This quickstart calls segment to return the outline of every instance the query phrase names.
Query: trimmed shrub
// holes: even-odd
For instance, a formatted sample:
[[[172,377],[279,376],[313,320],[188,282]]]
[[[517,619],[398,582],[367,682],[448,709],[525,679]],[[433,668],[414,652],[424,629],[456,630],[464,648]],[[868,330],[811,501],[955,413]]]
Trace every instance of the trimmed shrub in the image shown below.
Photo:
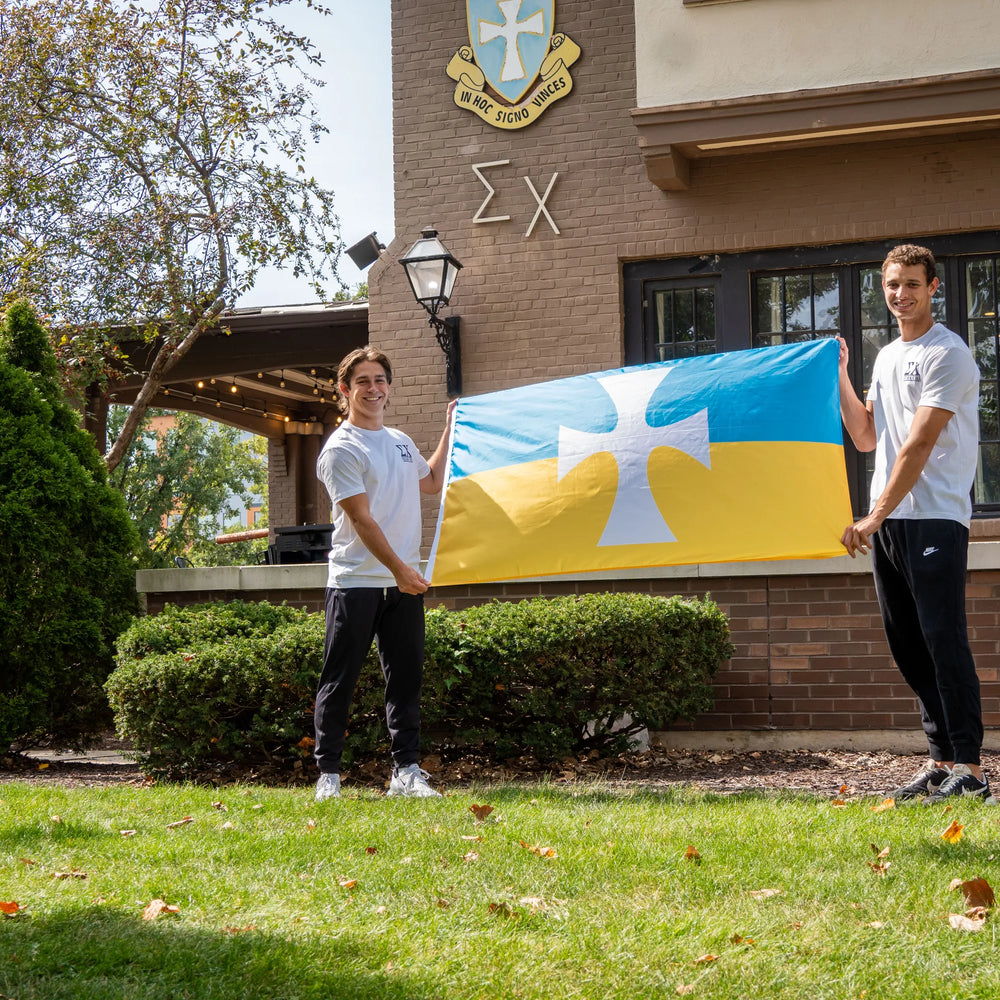
[[[720,662],[732,654],[727,621],[714,602],[619,593],[490,604],[460,612],[428,609],[423,702],[424,735],[441,733],[445,742],[500,758],[529,753],[546,762],[583,748],[624,749],[630,736],[644,727],[660,728],[694,716],[712,705],[711,681]],[[262,604],[232,603],[167,609],[163,614],[137,621],[118,641],[118,668],[106,684],[121,736],[129,738],[148,768],[175,774],[198,771],[214,763],[289,760],[309,753],[312,701],[322,662],[323,616]],[[345,761],[388,749],[383,702],[383,683],[373,648],[356,690]]]
[[[108,679],[106,689],[120,735],[131,740],[139,758],[149,770],[181,776],[220,763],[273,763],[309,753],[303,739],[312,735],[312,707],[323,654],[324,616],[266,603],[222,602],[181,608],[168,605],[161,614],[139,619],[118,639],[117,668]]]
[[[425,681],[424,718],[429,728],[452,730],[458,740],[477,748],[493,748],[500,758],[530,751],[543,760],[551,760],[580,749],[623,748],[630,736],[647,727],[662,728],[712,707],[711,681],[720,662],[731,655],[727,620],[714,603],[626,593],[605,593],[479,606],[456,614],[461,635],[454,669],[463,671],[457,685],[447,671],[435,671]],[[622,718],[632,721],[620,729]]]
[[[134,580],[134,558],[138,541],[120,494],[107,484],[106,469],[89,435],[79,425],[79,417],[65,402],[55,378],[55,361],[46,336],[29,305],[20,301],[8,308],[0,333],[0,750],[22,750],[46,741],[83,746],[112,721],[102,685],[113,667],[113,641],[139,610]]]

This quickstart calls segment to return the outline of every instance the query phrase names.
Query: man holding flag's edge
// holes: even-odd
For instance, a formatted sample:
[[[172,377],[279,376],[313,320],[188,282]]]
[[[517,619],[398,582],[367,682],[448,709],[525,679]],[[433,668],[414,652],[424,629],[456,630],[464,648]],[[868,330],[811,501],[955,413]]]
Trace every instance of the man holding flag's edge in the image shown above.
[[[859,452],[876,451],[869,514],[845,529],[841,540],[851,557],[871,549],[876,592],[892,656],[906,681],[917,695],[930,754],[929,764],[907,785],[893,792],[895,799],[924,798],[929,805],[961,795],[990,798],[990,788],[979,763],[983,729],[978,678],[967,635],[965,592],[972,485],[978,462],[978,366],[963,339],[933,320],[931,302],[939,283],[932,253],[924,247],[901,245],[889,252],[881,268],[885,301],[898,323],[900,336],[877,354],[866,404],[859,399],[848,378],[848,347],[841,337],[839,376],[842,420]]]
[[[323,663],[314,710],[316,763],[321,771],[315,794],[316,802],[339,797],[341,761],[353,691],[374,637],[385,681],[385,709],[394,767],[388,794],[421,797],[437,796],[419,765],[420,698],[424,651],[424,595],[430,584],[419,571],[421,514],[419,494],[439,493],[443,483],[454,402],[449,405],[445,429],[431,458],[425,461],[408,435],[383,423],[393,375],[386,354],[370,346],[351,351],[340,363],[337,379],[345,421],[327,439],[317,461],[317,473],[329,493],[334,513],[326,597],[326,631]]]

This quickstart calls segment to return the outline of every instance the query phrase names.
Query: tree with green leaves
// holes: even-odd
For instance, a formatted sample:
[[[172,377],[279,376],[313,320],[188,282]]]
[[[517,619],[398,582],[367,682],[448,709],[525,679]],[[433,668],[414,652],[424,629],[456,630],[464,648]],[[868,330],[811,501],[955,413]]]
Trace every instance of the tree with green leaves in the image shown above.
[[[6,311],[0,331],[0,753],[10,747],[23,748],[54,737],[64,744],[83,741],[109,724],[110,714],[102,686],[113,666],[113,642],[139,611],[134,576],[138,540],[119,493],[107,483],[107,473],[91,437],[80,427],[78,415],[64,400],[48,335],[27,303],[16,302]]]
[[[256,498],[266,496],[267,469],[265,440],[247,435],[237,429],[190,414],[151,409],[147,411],[122,462],[110,474],[110,482],[120,490],[144,547],[143,564],[152,567],[172,566],[179,555],[199,565],[221,565],[258,561],[266,543],[241,543],[219,546],[214,540],[217,535],[236,528],[233,522],[243,508],[248,508]],[[116,433],[128,416],[127,407],[111,407],[109,428]]]
[[[263,267],[286,267],[310,280],[318,296],[332,280],[342,246],[331,194],[306,173],[309,141],[325,130],[317,120],[309,88],[321,85],[308,71],[322,62],[313,43],[284,26],[281,8],[301,0],[0,0],[0,295],[29,298],[64,331],[57,351],[76,391],[108,377],[112,366],[130,363],[115,354],[115,329],[138,330],[154,348],[143,386],[105,459],[110,470],[119,464],[159,384],[196,341],[247,290]]]

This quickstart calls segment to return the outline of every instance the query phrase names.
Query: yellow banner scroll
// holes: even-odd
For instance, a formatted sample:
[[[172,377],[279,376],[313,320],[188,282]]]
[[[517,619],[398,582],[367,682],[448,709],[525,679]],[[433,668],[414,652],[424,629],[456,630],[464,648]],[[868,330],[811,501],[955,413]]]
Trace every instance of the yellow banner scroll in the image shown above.
[[[569,94],[572,89],[573,81],[568,69],[581,55],[580,47],[565,34],[559,33],[552,36],[551,48],[540,69],[538,83],[520,103],[512,106],[485,90],[486,82],[483,72],[475,62],[471,46],[460,47],[447,66],[447,75],[457,82],[454,97],[455,104],[478,115],[484,122],[503,129],[520,129],[536,121],[551,104]]]

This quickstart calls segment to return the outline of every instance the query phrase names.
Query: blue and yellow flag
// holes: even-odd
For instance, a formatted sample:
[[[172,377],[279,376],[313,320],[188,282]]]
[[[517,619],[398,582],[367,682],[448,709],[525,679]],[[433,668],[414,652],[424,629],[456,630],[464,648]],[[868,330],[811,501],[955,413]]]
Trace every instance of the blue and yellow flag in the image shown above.
[[[828,557],[845,553],[839,539],[851,519],[839,406],[837,339],[824,340],[706,356],[585,375],[461,399],[456,412],[440,519],[427,574],[436,586],[592,571],[700,563]]]

